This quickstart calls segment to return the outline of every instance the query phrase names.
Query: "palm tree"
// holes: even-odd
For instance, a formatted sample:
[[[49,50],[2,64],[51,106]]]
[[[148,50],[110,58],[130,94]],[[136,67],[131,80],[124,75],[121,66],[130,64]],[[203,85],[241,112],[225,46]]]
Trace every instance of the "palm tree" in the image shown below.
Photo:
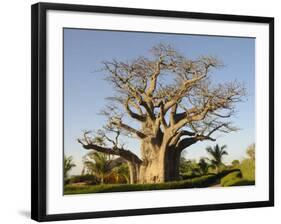
[[[130,183],[130,179],[129,168],[127,164],[123,163],[121,165],[117,166],[113,169],[115,178],[117,183],[119,183],[120,179],[120,178],[124,178],[126,181],[126,183]]]
[[[76,166],[73,162],[73,157],[71,156],[68,157],[64,156],[64,179],[66,179],[68,175],[68,173],[72,168]]]
[[[202,158],[199,160],[198,167],[199,165],[201,175],[203,175],[207,174],[210,166],[210,164],[206,162],[206,159]]]
[[[112,172],[112,161],[113,161],[110,157],[110,156],[103,153],[96,152],[92,152],[87,154],[84,160],[84,166],[89,170],[92,175],[94,174],[96,177],[100,179],[101,184],[105,183],[104,182],[104,179],[109,176]]]
[[[217,174],[218,173],[221,166],[224,165],[222,161],[223,154],[224,155],[228,155],[227,151],[224,149],[228,146],[224,145],[220,147],[217,143],[213,148],[211,147],[210,146],[206,148],[206,150],[210,155],[213,158],[209,159],[212,165],[215,166],[216,170]]]

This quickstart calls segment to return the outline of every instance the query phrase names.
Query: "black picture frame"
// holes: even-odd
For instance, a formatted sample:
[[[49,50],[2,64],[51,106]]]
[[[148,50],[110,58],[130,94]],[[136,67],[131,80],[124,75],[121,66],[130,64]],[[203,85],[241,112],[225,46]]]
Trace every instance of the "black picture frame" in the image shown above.
[[[32,44],[31,55],[32,63],[31,67],[32,79],[32,115],[31,113],[32,121],[32,162],[31,171],[32,175],[31,190],[32,194],[31,207],[31,218],[38,221],[70,220],[79,219],[108,217],[125,216],[155,214],[213,210],[232,209],[261,207],[274,206],[274,18],[266,17],[262,17],[201,13],[177,11],[171,11],[129,8],[95,6],[66,4],[44,3],[37,3],[32,6],[31,22],[32,28]],[[237,203],[215,204],[188,206],[149,208],[141,209],[121,210],[63,214],[54,214],[50,215],[46,213],[46,138],[47,116],[46,111],[47,107],[46,102],[46,15],[47,10],[57,10],[81,12],[95,12],[116,14],[164,17],[185,18],[242,22],[249,22],[269,24],[269,115],[269,175],[269,200],[263,201]]]

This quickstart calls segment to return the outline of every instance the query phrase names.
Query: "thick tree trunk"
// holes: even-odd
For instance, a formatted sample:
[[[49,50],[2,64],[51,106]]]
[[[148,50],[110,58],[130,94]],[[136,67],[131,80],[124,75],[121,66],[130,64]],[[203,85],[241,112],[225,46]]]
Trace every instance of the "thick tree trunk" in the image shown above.
[[[165,181],[174,181],[179,180],[179,172],[180,158],[181,154],[180,151],[173,147],[168,147],[170,148],[166,151],[165,162],[165,168],[164,166],[165,172]]]
[[[144,140],[141,145],[142,159],[142,163],[140,167],[139,179],[138,182],[141,183],[161,183],[163,182],[179,180],[179,168],[180,158],[181,152],[174,147],[167,148],[164,140],[160,146],[154,142],[150,141]]]
[[[158,183],[165,182],[165,160],[164,149],[160,147],[156,144],[148,140],[144,140],[141,145],[142,159],[142,163],[140,167],[139,180],[140,183]]]
[[[136,163],[128,162],[129,171],[130,175],[130,184],[134,184],[139,182],[139,177],[140,165]]]
[[[141,165],[140,169],[139,180],[140,183],[160,183],[165,182],[164,170],[164,166],[162,164],[163,162],[159,160],[153,160],[155,161],[151,161],[146,164]]]
[[[179,180],[179,175],[180,155],[181,153],[173,148],[169,148],[168,150],[164,150],[163,148],[157,148],[157,147],[150,151],[156,151],[152,153],[149,156],[147,155],[145,160],[143,160],[143,164],[140,167],[139,178],[138,182],[141,183],[159,183]]]

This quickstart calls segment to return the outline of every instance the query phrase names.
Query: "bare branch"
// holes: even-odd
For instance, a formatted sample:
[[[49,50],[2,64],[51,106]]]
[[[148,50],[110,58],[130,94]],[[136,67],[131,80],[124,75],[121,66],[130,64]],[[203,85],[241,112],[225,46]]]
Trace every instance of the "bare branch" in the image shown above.
[[[184,150],[186,148],[192,145],[198,141],[196,138],[187,138],[183,139],[177,143],[176,151],[177,150],[181,151],[180,152]]]
[[[187,80],[182,84],[177,92],[176,96],[170,101],[165,104],[164,111],[166,112],[173,106],[178,103],[184,97],[185,97],[189,90],[191,90],[191,89],[195,83],[201,80],[206,77],[206,74],[202,75],[196,75],[193,79]]]
[[[173,126],[175,124],[176,120],[175,116],[176,116],[178,105],[176,104],[171,108],[170,115],[170,126]]]
[[[165,119],[164,106],[164,105],[162,102],[160,105],[160,110],[159,117],[160,115],[160,120],[164,128],[164,129],[168,128],[168,126]]]
[[[209,136],[200,135],[196,135],[193,137],[189,138],[185,138],[181,140],[177,143],[176,150],[177,150],[181,151],[190,146],[194,144],[199,141],[209,140],[211,141],[215,141],[215,139],[214,139]]]
[[[122,121],[118,119],[114,119],[116,120],[112,120],[111,123],[111,124],[116,126],[117,127],[121,128],[129,132],[134,134],[138,137],[142,139],[148,136],[146,136],[146,135],[139,131],[133,128],[126,124],[122,123]]]
[[[128,98],[125,103],[125,107],[127,112],[130,116],[131,117],[137,120],[142,122],[145,121],[146,117],[141,114],[138,114],[134,112],[131,110],[129,105],[131,101],[130,98]],[[141,111],[140,107],[139,110]]]
[[[115,147],[111,148],[105,147],[92,143],[90,139],[86,140],[86,143],[85,140],[77,139],[78,142],[82,145],[84,149],[89,150],[94,150],[98,152],[104,153],[110,155],[114,155],[119,156],[127,160],[128,161],[139,164],[143,163],[142,162],[142,160],[138,158],[135,154],[128,150],[122,149],[124,148]],[[88,138],[87,135],[86,138]]]
[[[184,117],[180,120],[172,127],[174,131],[176,131],[183,127],[187,124],[195,121],[199,121],[204,119],[209,111],[212,109],[211,107],[207,105],[206,107],[200,110],[198,110],[198,112],[192,115],[191,115],[188,113],[186,113]]]
[[[149,97],[152,97],[152,95],[156,88],[157,78],[160,73],[160,66],[163,62],[162,56],[161,55],[159,59],[156,63],[156,68],[153,74],[151,75],[150,80],[150,86],[147,88],[146,93]]]
[[[182,130],[178,132],[173,138],[170,143],[170,146],[175,145],[177,145],[179,141],[181,138],[181,137],[186,136],[194,136],[196,133],[185,130]]]

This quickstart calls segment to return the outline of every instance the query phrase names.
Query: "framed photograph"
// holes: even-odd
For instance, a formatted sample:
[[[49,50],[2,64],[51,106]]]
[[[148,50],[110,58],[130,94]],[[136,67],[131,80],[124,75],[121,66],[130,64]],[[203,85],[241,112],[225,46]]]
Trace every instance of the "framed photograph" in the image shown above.
[[[274,206],[274,18],[143,9],[45,3],[32,5],[32,220],[45,221],[153,214]]]

